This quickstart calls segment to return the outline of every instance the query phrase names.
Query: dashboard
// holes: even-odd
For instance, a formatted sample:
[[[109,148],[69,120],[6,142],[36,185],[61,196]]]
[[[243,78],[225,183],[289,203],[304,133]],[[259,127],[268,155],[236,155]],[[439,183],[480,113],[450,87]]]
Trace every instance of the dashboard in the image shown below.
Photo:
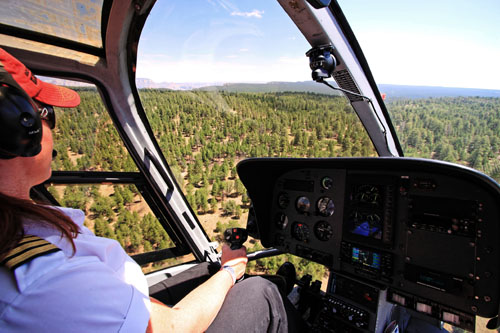
[[[490,178],[471,169],[448,163],[421,159],[395,158],[269,159],[268,158],[243,160],[236,169],[252,200],[255,218],[246,226],[251,235],[261,239],[262,244],[325,265],[332,272],[326,295],[321,295],[319,312],[327,311],[317,325],[333,325],[333,318],[348,325],[352,322],[354,331],[376,331],[377,319],[382,304],[389,306],[397,305],[424,316],[470,330],[474,330],[475,316],[494,317],[499,314],[499,256],[500,186]],[[334,305],[355,310],[339,313]],[[355,320],[360,313],[364,320]]]

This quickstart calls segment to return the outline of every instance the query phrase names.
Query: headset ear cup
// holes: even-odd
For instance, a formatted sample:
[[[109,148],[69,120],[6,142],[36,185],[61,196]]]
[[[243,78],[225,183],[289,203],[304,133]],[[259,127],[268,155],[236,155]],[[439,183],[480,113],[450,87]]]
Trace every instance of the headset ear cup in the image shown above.
[[[37,155],[41,150],[42,131],[43,131],[41,119],[34,102],[16,88],[9,86],[0,86],[0,158],[5,159],[13,158],[19,156],[28,157]]]

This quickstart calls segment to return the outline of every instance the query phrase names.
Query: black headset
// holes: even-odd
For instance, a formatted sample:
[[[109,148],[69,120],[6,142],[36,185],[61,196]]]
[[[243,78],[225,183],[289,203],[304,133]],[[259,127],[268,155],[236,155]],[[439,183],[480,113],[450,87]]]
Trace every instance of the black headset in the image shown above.
[[[18,156],[29,157],[37,155],[41,151],[42,129],[42,121],[36,104],[19,85],[0,63],[0,159],[10,159]]]

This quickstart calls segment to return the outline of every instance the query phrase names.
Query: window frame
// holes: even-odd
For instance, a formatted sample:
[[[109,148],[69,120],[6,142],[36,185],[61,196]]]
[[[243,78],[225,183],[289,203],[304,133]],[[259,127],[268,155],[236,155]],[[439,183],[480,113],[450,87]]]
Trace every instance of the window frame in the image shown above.
[[[155,202],[154,197],[150,195],[146,187],[146,182],[143,176],[138,172],[110,172],[88,171],[53,171],[52,177],[44,183],[36,186],[32,189],[31,196],[38,201],[48,204],[60,206],[58,202],[47,189],[51,185],[115,185],[123,185],[132,184],[136,186],[151,210],[176,246],[170,248],[136,254],[131,256],[139,265],[143,265],[157,261],[175,258],[185,255],[191,254],[191,250],[182,239],[179,230],[176,230],[176,226],[168,222],[160,212]]]

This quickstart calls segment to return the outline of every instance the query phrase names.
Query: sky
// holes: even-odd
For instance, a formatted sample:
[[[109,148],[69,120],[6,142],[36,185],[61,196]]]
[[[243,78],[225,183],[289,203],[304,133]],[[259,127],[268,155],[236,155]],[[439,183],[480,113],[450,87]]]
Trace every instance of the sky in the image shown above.
[[[311,47],[276,0],[178,0],[172,1],[158,0],[145,24],[140,42],[137,67],[137,78],[149,78],[156,82],[199,82],[214,83],[237,82],[307,81],[312,78],[305,54]],[[363,51],[377,84],[419,85],[469,88],[500,89],[500,0],[478,0],[474,1],[450,0],[417,1],[401,0],[339,0],[340,5]]]

